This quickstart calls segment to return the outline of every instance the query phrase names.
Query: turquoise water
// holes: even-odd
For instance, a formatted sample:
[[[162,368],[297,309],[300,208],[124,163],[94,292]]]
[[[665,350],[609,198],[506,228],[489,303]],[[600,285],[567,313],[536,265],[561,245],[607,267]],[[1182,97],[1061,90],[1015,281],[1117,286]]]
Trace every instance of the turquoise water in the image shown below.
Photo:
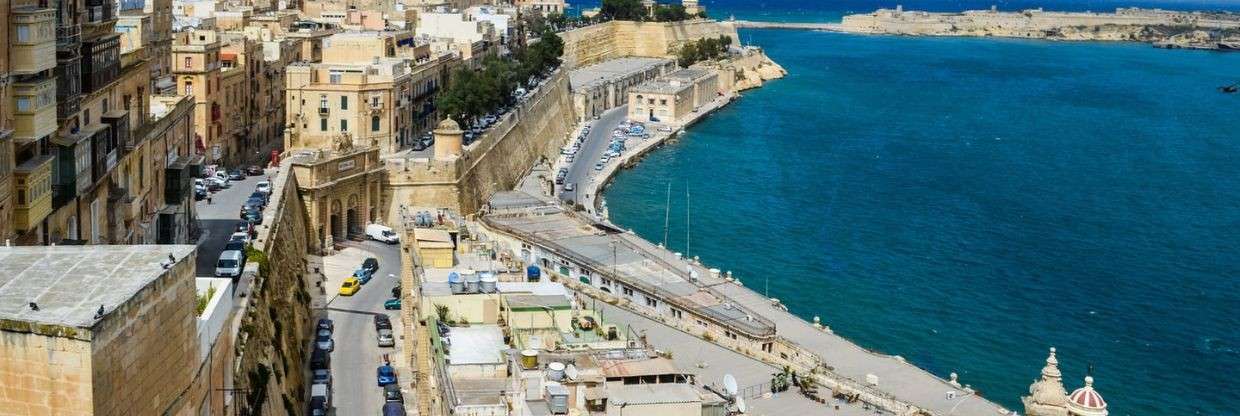
[[[765,48],[791,75],[755,91],[691,128],[680,141],[649,155],[638,167],[620,174],[606,194],[612,219],[655,242],[662,241],[667,184],[672,183],[670,248],[685,251],[685,192],[691,191],[691,254],[741,277],[750,287],[781,299],[800,317],[819,315],[837,332],[871,349],[899,355],[939,375],[954,371],[989,398],[1014,409],[1041,367],[1049,345],[1058,347],[1068,389],[1079,387],[1089,364],[1113,415],[1233,415],[1240,396],[1230,377],[1240,369],[1240,137],[1240,96],[1220,94],[1215,87],[1240,79],[1240,54],[1158,50],[1142,44],[1059,43],[1038,41],[860,36],[797,31],[744,31],[741,37]]]

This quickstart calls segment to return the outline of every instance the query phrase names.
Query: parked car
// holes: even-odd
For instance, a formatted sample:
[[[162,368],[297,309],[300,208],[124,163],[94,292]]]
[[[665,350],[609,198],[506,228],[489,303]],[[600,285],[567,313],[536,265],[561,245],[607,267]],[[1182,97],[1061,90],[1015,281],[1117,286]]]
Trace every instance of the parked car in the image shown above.
[[[253,224],[262,224],[262,216],[261,212],[257,209],[250,209],[248,210],[243,210],[241,215],[241,219],[245,220]]]
[[[241,241],[231,240],[225,244],[223,251],[239,251],[243,252],[245,248],[246,243]]]
[[[401,298],[393,298],[383,302],[384,309],[389,310],[397,310],[401,309]]]
[[[331,336],[332,332],[324,329],[317,332],[315,343],[315,347],[318,349],[330,352],[334,350],[334,342]]]
[[[210,177],[203,180],[209,191],[216,191],[227,188],[230,186],[228,181],[226,180],[215,177]]]
[[[382,408],[382,416],[406,416],[403,403],[391,402],[386,402]]]
[[[370,281],[373,275],[370,271],[364,268],[357,268],[353,274],[352,277],[359,281],[359,283],[364,285]]]
[[[317,322],[317,330],[326,330],[330,332],[334,331],[334,323],[331,319],[325,318],[320,318]]]
[[[242,251],[234,250],[222,251],[217,261],[215,272],[216,277],[239,277],[244,267],[244,255]]]
[[[403,403],[403,397],[399,386],[395,384],[384,386],[384,394],[385,402],[398,403]]]
[[[268,203],[270,199],[269,194],[261,192],[255,190],[247,199],[251,199],[262,200],[264,207]]]
[[[246,179],[245,173],[239,169],[236,169],[228,172],[228,180],[242,180]]]
[[[272,190],[270,182],[262,181],[257,184],[254,191],[263,193],[269,195],[271,194]]]
[[[575,190],[575,184],[573,183],[567,183],[566,185],[565,183],[563,190],[567,192],[571,192]]]
[[[368,224],[365,230],[367,237],[377,241],[393,244],[399,243],[399,235],[396,234],[392,228],[379,224]]]
[[[326,406],[330,408],[331,402],[331,394],[329,386],[325,384],[313,384],[311,388],[311,396],[312,400],[316,398],[321,398]]]
[[[244,232],[234,232],[230,237],[229,241],[240,241],[244,243],[248,243],[250,239],[249,233]]]
[[[374,314],[374,323],[377,331],[384,329],[392,329],[390,319],[387,315],[381,314]]]
[[[368,270],[373,274],[379,270],[379,264],[376,258],[370,257],[365,259],[362,263],[361,267]]]
[[[597,171],[601,171],[603,168],[603,164],[601,163],[596,163],[594,167],[594,170]]]
[[[246,167],[245,171],[248,175],[253,176],[263,175],[263,169],[256,165],[250,165]]]
[[[328,408],[326,400],[322,398],[311,398],[309,405],[309,410],[308,414],[311,416],[328,416]]]
[[[204,199],[208,196],[208,190],[204,187],[196,187],[194,193],[194,197],[195,201],[200,201]]]
[[[401,297],[400,296],[401,286],[399,282],[391,289],[392,297],[397,298]]]
[[[391,384],[397,383],[397,376],[395,370],[389,365],[385,364],[378,367],[376,371],[377,377],[377,384],[381,387]]]
[[[330,354],[326,351],[318,349],[314,349],[311,358],[311,370],[325,370],[330,368]]]
[[[395,345],[392,330],[388,329],[380,329],[377,334],[377,343],[379,347],[392,347]]]
[[[361,284],[357,278],[353,277],[350,277],[345,279],[341,286],[339,290],[339,294],[345,296],[351,296],[355,294],[360,290]]]
[[[240,221],[235,224],[234,232],[242,232],[250,235],[252,238],[255,231],[254,226],[246,221]]]
[[[312,384],[327,384],[330,388],[332,381],[332,377],[330,369],[317,369],[312,371]]]

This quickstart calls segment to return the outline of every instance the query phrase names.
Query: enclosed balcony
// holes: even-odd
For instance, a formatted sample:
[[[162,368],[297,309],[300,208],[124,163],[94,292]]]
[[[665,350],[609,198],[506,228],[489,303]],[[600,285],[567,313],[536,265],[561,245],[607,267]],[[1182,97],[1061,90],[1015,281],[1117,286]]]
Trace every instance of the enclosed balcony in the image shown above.
[[[82,81],[81,90],[82,94],[88,94],[104,88],[116,80],[120,72],[119,35],[115,33],[82,42],[81,50],[82,58],[80,62],[81,66],[81,77]]]
[[[115,109],[102,115],[103,122],[110,126],[114,137],[119,158],[123,158],[127,154],[127,150],[133,148],[132,135],[130,131],[129,112],[123,110]]]
[[[10,55],[10,72],[14,75],[33,75],[56,67],[56,51],[55,10],[48,8],[22,7],[13,9],[10,17],[11,35],[9,39]]]
[[[57,160],[55,164],[55,183],[53,187],[53,208],[57,209],[68,204],[75,199],[77,195],[86,193],[91,185],[91,158],[92,154],[89,136],[79,130],[70,134],[54,136],[51,142],[56,145]]]
[[[14,225],[17,230],[26,231],[37,227],[52,211],[52,201],[51,182],[53,157],[48,155],[34,157],[18,166],[14,171],[14,188],[16,196],[16,203],[14,213]]]
[[[12,100],[14,125],[14,139],[19,143],[26,143],[40,139],[54,133],[57,128],[56,89],[55,81],[49,77],[39,80],[18,82],[14,84]]]

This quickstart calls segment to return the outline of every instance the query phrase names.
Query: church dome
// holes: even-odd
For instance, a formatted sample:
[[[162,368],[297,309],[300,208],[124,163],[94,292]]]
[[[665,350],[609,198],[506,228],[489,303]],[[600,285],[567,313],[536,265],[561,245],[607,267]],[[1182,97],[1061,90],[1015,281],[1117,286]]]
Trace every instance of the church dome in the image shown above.
[[[1085,386],[1074,391],[1069,397],[1069,409],[1073,415],[1084,416],[1107,416],[1107,404],[1099,393],[1092,387],[1093,381],[1092,377],[1087,376],[1085,379]]]
[[[1052,347],[1049,352],[1045,367],[1041,370],[1041,378],[1033,383],[1030,387],[1030,397],[1033,403],[1051,406],[1057,406],[1061,408],[1067,404],[1067,393],[1061,381],[1061,373],[1058,367],[1058,362],[1056,356],[1056,350]]]

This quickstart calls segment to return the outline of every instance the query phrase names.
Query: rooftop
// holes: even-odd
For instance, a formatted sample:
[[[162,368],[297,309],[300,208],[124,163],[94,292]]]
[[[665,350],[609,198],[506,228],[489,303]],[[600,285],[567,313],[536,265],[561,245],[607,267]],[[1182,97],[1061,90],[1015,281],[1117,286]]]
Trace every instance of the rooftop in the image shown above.
[[[0,319],[83,328],[90,328],[96,323],[95,315],[100,305],[104,306],[106,316],[156,279],[168,272],[163,266],[170,253],[180,262],[196,251],[193,245],[89,245],[74,246],[0,247]],[[38,305],[37,311],[29,307],[32,302]]]
[[[494,325],[478,325],[467,327],[456,327],[451,329],[448,336],[450,345],[449,350],[450,361],[452,365],[491,364],[499,364],[504,363],[500,351],[508,348],[503,341],[503,334],[500,328]]]
[[[571,309],[569,298],[563,295],[548,295],[526,294],[514,294],[505,296],[505,300],[509,303],[509,308],[514,311],[543,310],[549,309],[558,310],[564,310]]]
[[[701,395],[689,384],[671,383],[657,384],[612,385],[607,388],[609,406],[617,406],[622,408],[629,405],[689,403],[698,403],[702,401]]]
[[[570,85],[573,90],[593,87],[640,72],[670,63],[670,59],[642,57],[626,57],[611,60],[574,70],[569,73]]]

